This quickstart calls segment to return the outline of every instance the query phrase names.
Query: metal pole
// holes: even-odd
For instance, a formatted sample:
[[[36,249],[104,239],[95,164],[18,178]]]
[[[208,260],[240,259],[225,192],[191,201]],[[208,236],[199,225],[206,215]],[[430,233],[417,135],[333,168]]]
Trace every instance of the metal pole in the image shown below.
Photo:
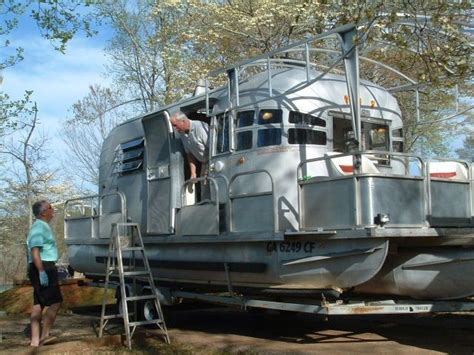
[[[344,60],[347,88],[350,100],[350,104],[352,120],[356,150],[361,150],[361,130],[360,113],[359,90],[359,63],[357,46],[355,45],[354,38],[356,35],[356,28],[352,28],[347,31],[339,33],[344,56]]]

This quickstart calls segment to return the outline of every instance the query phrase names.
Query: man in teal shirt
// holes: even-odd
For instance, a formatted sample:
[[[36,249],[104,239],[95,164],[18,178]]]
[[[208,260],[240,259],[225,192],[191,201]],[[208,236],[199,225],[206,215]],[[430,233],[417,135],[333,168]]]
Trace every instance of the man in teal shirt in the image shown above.
[[[49,333],[51,328],[54,323],[57,313],[63,300],[58,281],[58,276],[55,264],[58,259],[58,252],[54,234],[48,223],[50,222],[54,215],[54,211],[50,203],[46,199],[35,203],[32,209],[36,219],[31,228],[27,239],[29,268],[28,269],[28,274],[34,290],[34,303],[31,315],[31,339],[30,346],[36,347],[52,340]],[[43,315],[43,311],[44,307],[48,308]],[[41,330],[41,320],[43,322]]]

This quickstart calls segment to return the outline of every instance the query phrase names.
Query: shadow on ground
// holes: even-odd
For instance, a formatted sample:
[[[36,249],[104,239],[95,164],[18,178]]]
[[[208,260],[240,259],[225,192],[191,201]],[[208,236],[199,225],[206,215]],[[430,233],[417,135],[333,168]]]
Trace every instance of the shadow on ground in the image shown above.
[[[165,306],[165,315],[172,342],[171,346],[165,345],[157,330],[150,328],[138,331],[134,339],[134,352],[140,353],[207,354],[239,353],[243,354],[264,353],[315,353],[319,352],[338,353],[427,353],[472,354],[474,350],[474,315],[466,314],[387,316],[343,316],[333,317],[328,320],[313,315],[270,312],[245,312],[235,309],[216,307],[198,303],[191,303],[169,308]],[[57,344],[40,348],[39,353],[67,352],[72,353],[94,353],[102,351],[127,352],[122,346],[121,325],[111,322],[104,339],[97,339],[92,324],[97,324],[101,306],[72,307],[71,313],[59,316],[54,331],[58,337]],[[0,318],[0,327],[2,334],[0,345],[0,352],[15,353],[29,353],[27,333],[28,318],[24,314]]]

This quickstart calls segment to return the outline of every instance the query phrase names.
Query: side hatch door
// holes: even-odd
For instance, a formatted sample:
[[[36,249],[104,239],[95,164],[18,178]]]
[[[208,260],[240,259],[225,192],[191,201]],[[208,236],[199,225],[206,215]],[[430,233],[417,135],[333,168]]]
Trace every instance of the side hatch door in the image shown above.
[[[146,164],[147,170],[147,230],[147,234],[170,234],[174,233],[174,215],[175,197],[173,194],[172,183],[171,144],[171,138],[173,133],[169,118],[168,112],[162,111],[143,118],[142,121],[145,137]]]

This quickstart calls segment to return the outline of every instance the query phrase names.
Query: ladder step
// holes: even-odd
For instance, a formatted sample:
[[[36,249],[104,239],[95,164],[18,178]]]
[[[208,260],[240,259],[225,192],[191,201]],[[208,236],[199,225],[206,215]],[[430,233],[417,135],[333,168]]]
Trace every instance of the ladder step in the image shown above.
[[[124,271],[128,271],[136,269],[132,266],[123,266]],[[119,272],[118,267],[114,267],[116,268],[109,268],[109,273]]]
[[[121,314],[116,314],[112,315],[105,315],[103,319],[105,320],[112,319],[123,318],[123,315]]]
[[[106,315],[104,316],[104,320],[113,319],[123,318],[123,315],[121,314],[115,314],[111,315]],[[130,316],[134,316],[135,313],[133,312],[131,312],[128,314],[130,318]]]
[[[127,251],[143,251],[143,248],[141,247],[125,247],[127,248],[122,248],[122,251],[126,252]]]
[[[125,276],[148,276],[149,274],[149,272],[147,271],[127,271],[122,274]]]
[[[126,297],[126,300],[128,301],[132,301],[147,300],[154,299],[157,297],[154,295],[144,295],[140,296],[136,296]]]
[[[133,322],[129,322],[129,327],[145,325],[155,324],[159,325],[165,323],[161,320],[159,319],[155,319],[153,320],[139,321]]]

